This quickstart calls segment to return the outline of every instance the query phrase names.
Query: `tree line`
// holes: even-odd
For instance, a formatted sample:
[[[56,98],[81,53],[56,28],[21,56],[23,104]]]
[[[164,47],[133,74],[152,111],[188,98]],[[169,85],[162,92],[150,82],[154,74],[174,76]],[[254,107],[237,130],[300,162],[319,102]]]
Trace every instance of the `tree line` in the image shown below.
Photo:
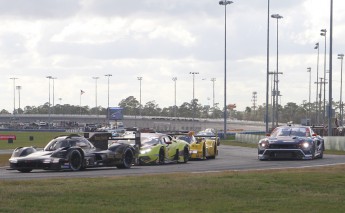
[[[153,100],[141,105],[137,99],[133,96],[129,96],[119,102],[118,107],[123,108],[123,114],[126,115],[156,116],[173,117],[191,117],[203,119],[219,119],[224,117],[224,111],[217,103],[213,106],[199,104],[198,99],[194,99],[189,102],[185,102],[178,106],[161,107]],[[311,124],[319,124],[326,123],[327,117],[323,119],[323,109],[319,110],[319,104],[315,103],[308,104],[304,101],[302,104],[298,105],[296,103],[290,102],[283,106],[278,105],[279,122],[284,123],[292,121],[293,123],[300,124],[302,119],[310,119]],[[20,114],[69,114],[92,115],[107,114],[107,109],[100,106],[91,108],[88,106],[78,106],[66,104],[63,105],[59,104],[50,107],[48,102],[40,106],[27,106],[22,109],[20,108],[13,113]],[[266,106],[263,104],[255,107],[247,106],[244,111],[239,111],[235,109],[226,109],[228,117],[232,119],[258,121],[265,121]],[[335,111],[339,110],[339,102],[334,102],[333,105]],[[272,114],[272,108],[269,104],[269,121],[271,120]],[[1,114],[12,114],[4,109],[0,113]]]

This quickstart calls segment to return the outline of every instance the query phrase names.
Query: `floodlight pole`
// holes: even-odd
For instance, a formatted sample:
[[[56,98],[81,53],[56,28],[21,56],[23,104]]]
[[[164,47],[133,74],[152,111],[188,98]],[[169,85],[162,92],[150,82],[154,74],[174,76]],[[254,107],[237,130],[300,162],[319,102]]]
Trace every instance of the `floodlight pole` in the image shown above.
[[[141,87],[141,82],[143,78],[144,77],[137,77],[138,81],[139,79],[140,85],[140,92],[139,97],[140,95],[140,100],[139,113],[141,117],[141,92],[142,94]]]
[[[16,113],[15,100],[15,80],[19,78],[13,77],[9,79],[13,80],[13,101],[14,99],[13,104],[14,108],[13,109],[13,115],[17,114]]]
[[[227,130],[227,112],[226,89],[227,76],[226,73],[226,61],[227,59],[226,52],[227,54],[226,47],[227,46],[226,39],[227,32],[226,27],[226,7],[228,4],[232,4],[234,2],[230,1],[222,0],[223,1],[219,1],[220,6],[221,5],[224,5],[225,17],[225,34],[224,38],[225,42],[223,43],[225,43],[224,48],[225,46],[224,57],[224,139],[226,138]]]
[[[308,115],[310,120],[311,110],[311,67],[308,67],[307,70],[308,73],[309,71],[309,95],[308,110]]]
[[[268,0],[267,21],[267,60],[266,64],[267,68],[266,73],[266,104],[265,121],[265,130],[267,134],[269,132],[268,125],[269,120],[268,111],[269,93],[269,74],[270,76],[269,67],[269,39],[270,23],[269,25],[270,17],[270,0]]]
[[[276,126],[280,125],[279,124],[278,119],[279,112],[278,114],[278,101],[280,94],[278,86],[279,84],[278,70],[279,68],[279,36],[278,25],[279,19],[281,19],[284,17],[278,14],[274,14],[270,16],[278,21],[277,22],[277,45],[276,66],[276,74],[277,72],[276,87],[276,105],[275,113],[276,119]]]
[[[176,103],[176,85],[177,77],[173,77],[172,79],[174,82],[174,117],[177,117],[176,108],[177,108]]]
[[[332,120],[331,118],[333,117],[332,112],[332,60],[333,46],[332,42],[333,38],[333,0],[331,0],[330,11],[330,44],[329,63],[329,98],[328,119],[328,136],[332,136]]]
[[[107,83],[108,89],[108,94],[106,95],[108,95],[107,99],[108,97],[107,111],[108,125],[110,123],[109,119],[110,120],[109,116],[110,118],[109,113],[109,85],[110,77],[113,75],[109,74],[107,74],[104,76],[108,78],[107,81],[108,79]]]
[[[325,37],[324,41],[325,45],[324,54],[324,82],[326,82],[326,60],[327,44],[327,30],[325,29],[321,29],[321,31],[320,35]],[[326,104],[325,106],[326,98],[326,94],[325,96],[326,90],[325,91],[325,86],[324,84],[323,93],[323,125],[325,125],[325,116]]]
[[[319,83],[318,79],[319,81],[319,48],[320,50],[319,45],[319,41],[317,44],[316,42],[314,49],[317,49],[318,50],[317,57],[317,65],[316,80],[317,78],[316,85],[316,123],[319,124],[320,122],[320,111],[321,111],[320,107],[321,105],[319,103],[318,99],[321,94],[319,94],[318,87]]]
[[[339,105],[340,111],[340,123],[339,121],[340,126],[343,126],[343,110],[342,95],[342,85],[343,79],[342,81],[343,76],[342,78],[343,74],[343,62],[344,54],[338,54],[338,59],[342,60],[341,61],[341,82],[340,86],[341,84],[340,89],[340,101],[339,103],[340,107]]]
[[[97,80],[100,78],[98,77],[93,77],[91,78],[95,80],[95,109],[98,117],[98,111],[97,96]]]

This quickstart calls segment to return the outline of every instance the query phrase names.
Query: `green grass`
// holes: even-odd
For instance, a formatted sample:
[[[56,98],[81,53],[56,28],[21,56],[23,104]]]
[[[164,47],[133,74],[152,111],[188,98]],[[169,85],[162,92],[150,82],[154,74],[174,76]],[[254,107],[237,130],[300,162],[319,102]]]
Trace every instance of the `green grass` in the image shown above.
[[[26,146],[32,146],[42,148],[53,138],[57,136],[62,135],[70,134],[71,133],[59,132],[0,132],[0,135],[16,135],[16,140],[12,141],[14,142],[9,144],[7,140],[0,140],[0,149],[13,149],[17,147]],[[30,140],[30,136],[32,136],[34,140]]]
[[[9,159],[11,156],[11,154],[0,154],[0,167],[7,166],[9,166]]]
[[[283,212],[342,212],[345,207],[345,166],[338,166],[315,169],[279,170],[255,172],[227,172],[208,174],[185,174],[149,175],[126,177],[54,179],[15,181],[0,181],[0,193],[2,197],[0,200],[1,212],[28,212],[144,212]],[[118,172],[114,168],[114,173]]]
[[[19,181],[7,180],[0,180],[0,212],[98,212],[186,212],[190,213],[197,212],[312,212],[342,212],[345,207],[345,165],[331,167],[325,167],[305,169],[273,170],[255,172],[251,171],[233,171],[217,173],[147,175],[119,177],[75,178],[44,179]],[[54,135],[41,134],[35,141],[38,147],[43,147]],[[250,145],[230,140],[223,140],[221,145],[252,146],[256,147],[255,143]],[[17,144],[29,142],[24,140],[30,135],[22,135],[20,140],[18,133]],[[8,162],[9,154],[0,155],[0,161]],[[119,171],[114,168],[114,174]]]
[[[43,148],[50,140],[57,136],[62,135],[70,134],[71,133],[57,132],[13,132],[9,131],[9,132],[0,131],[0,135],[16,135],[16,140],[12,141],[14,142],[9,144],[7,140],[0,140],[0,150],[7,149],[14,149],[18,147],[25,147],[31,146],[39,148]],[[0,154],[0,166],[7,166],[9,165],[8,160],[10,158],[11,154]],[[30,140],[30,136],[32,136],[34,140]]]

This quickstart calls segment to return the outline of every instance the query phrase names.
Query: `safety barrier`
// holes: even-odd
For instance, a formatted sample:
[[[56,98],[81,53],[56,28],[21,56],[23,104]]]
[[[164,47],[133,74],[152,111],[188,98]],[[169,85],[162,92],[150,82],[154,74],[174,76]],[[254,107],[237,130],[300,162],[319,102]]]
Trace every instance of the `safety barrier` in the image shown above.
[[[328,136],[330,137],[325,136],[324,138],[325,142],[325,149],[328,150],[334,150],[345,151],[345,137],[343,136]]]
[[[248,143],[250,143],[257,144],[259,140],[265,137],[264,135],[247,134],[236,133],[235,136],[235,140],[239,142]]]

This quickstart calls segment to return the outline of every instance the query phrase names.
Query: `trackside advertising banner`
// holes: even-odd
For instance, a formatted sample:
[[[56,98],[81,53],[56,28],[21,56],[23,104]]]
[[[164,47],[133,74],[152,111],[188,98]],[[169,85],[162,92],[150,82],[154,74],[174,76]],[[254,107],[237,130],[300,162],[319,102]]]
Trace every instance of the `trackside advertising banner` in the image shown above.
[[[16,135],[0,135],[0,140],[6,140],[11,139],[16,140]]]
[[[123,120],[123,108],[117,107],[110,107],[108,108],[107,119],[112,120]]]

